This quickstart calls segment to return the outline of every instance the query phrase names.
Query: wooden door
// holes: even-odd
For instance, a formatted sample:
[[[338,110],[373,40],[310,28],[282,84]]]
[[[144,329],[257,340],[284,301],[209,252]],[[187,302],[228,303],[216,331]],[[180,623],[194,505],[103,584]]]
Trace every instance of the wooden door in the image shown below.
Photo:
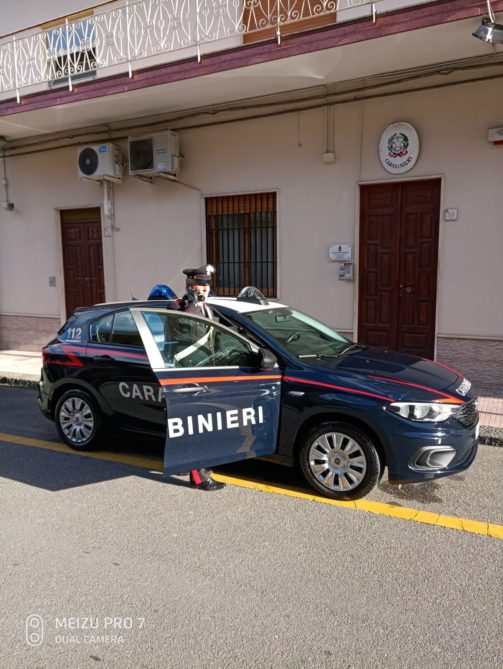
[[[69,317],[77,307],[91,305],[105,300],[103,260],[100,208],[91,209],[65,210],[61,212],[61,221],[66,313]]]
[[[359,304],[358,340],[371,345],[382,346],[427,357],[433,357],[434,349],[440,196],[440,180],[421,181],[363,186],[361,190]]]

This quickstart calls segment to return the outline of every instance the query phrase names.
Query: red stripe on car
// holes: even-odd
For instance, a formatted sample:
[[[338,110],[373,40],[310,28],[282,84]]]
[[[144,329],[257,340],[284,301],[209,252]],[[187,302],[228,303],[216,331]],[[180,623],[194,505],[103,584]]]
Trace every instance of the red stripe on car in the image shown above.
[[[281,379],[281,375],[258,375],[256,376],[224,376],[202,377],[178,377],[174,379],[160,379],[160,384],[164,386],[167,385],[178,385],[184,383],[210,383],[215,382],[246,381],[276,380]]]
[[[325,383],[316,381],[312,381],[300,378],[285,376],[284,379],[290,381],[323,387],[339,390],[345,392],[367,396],[374,398],[379,399],[386,401],[394,401],[394,399],[389,397],[379,395],[359,390],[352,388],[343,387],[332,384]]]
[[[435,389],[410,382],[401,381],[387,377],[376,376],[374,375],[369,375],[369,378],[372,378],[385,381],[407,386],[424,390],[441,396],[455,403],[464,404],[463,400],[461,400],[451,395]]]

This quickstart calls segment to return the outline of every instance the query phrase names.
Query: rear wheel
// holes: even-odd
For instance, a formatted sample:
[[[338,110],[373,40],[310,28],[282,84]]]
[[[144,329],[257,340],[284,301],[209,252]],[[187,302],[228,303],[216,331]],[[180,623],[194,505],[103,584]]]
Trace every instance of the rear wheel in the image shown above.
[[[102,423],[99,409],[90,395],[84,391],[73,389],[65,392],[57,402],[55,413],[55,420],[58,431],[62,439],[72,448],[78,450],[90,450],[95,446],[101,430]]]
[[[348,423],[340,422],[329,422],[313,428],[307,435],[299,453],[299,463],[304,476],[309,484],[324,495],[339,500],[353,500],[365,496],[376,486],[380,478],[381,466],[377,450],[368,436]]]

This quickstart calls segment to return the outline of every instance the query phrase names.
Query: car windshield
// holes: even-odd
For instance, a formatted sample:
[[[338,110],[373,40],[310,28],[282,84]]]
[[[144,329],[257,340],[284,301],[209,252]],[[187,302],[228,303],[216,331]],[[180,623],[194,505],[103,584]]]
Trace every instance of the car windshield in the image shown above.
[[[310,317],[294,309],[286,308],[275,308],[246,313],[245,316],[255,324],[264,330],[293,355],[299,359],[314,360],[329,357],[337,357],[360,347],[329,327]]]

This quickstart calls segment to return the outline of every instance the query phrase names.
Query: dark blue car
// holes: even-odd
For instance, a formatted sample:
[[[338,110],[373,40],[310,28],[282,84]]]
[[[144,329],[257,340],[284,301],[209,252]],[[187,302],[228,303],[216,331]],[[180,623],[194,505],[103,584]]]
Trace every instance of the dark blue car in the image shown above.
[[[40,409],[55,422],[62,437],[69,446],[81,450],[93,447],[104,430],[117,428],[166,435],[165,471],[168,475],[254,457],[266,457],[290,466],[299,466],[307,482],[321,494],[344,501],[363,497],[375,487],[386,467],[390,483],[420,482],[460,472],[471,466],[477,451],[479,420],[472,384],[459,373],[443,365],[417,357],[353,343],[330,328],[293,308],[266,300],[249,291],[240,298],[209,298],[217,317],[210,321],[177,310],[175,302],[136,302],[98,305],[76,311],[43,353],[44,362],[39,397]]]

